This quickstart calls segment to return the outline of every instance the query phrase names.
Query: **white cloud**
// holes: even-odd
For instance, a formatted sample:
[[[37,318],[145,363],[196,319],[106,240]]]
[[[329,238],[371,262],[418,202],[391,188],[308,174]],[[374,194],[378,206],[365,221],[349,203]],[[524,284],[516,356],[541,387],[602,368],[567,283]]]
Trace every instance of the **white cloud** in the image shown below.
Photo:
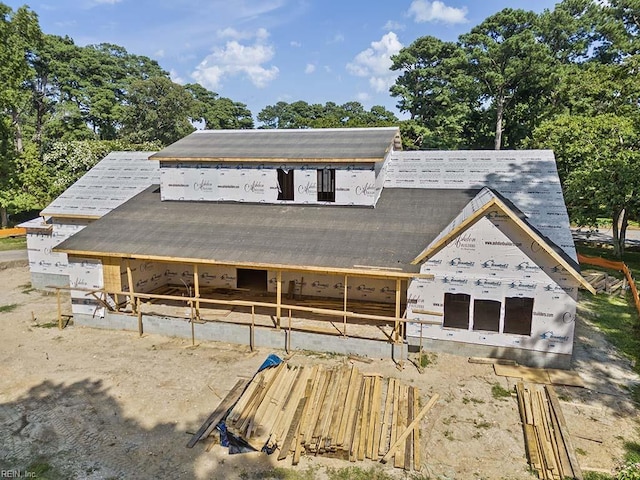
[[[94,3],[97,4],[108,4],[113,5],[121,2],[123,0],[94,0]]]
[[[313,64],[307,64],[305,68],[305,72],[306,74],[310,74],[314,72],[316,70],[316,66]]]
[[[460,23],[464,23],[468,21],[466,17],[467,11],[466,7],[460,8],[451,7],[446,5],[441,1],[437,0],[432,1],[426,0],[413,0],[408,11],[409,16],[413,16],[416,23],[433,22],[441,22],[453,24]]]
[[[356,99],[360,102],[365,103],[369,101],[371,99],[371,95],[369,93],[365,92],[359,92],[358,94],[357,92]]]
[[[302,46],[302,43],[297,41],[291,41],[290,44],[293,48],[294,47],[298,48]]]
[[[384,30],[389,31],[398,30],[396,31],[401,31],[405,29],[405,25],[402,24],[396,21],[390,20],[386,22],[386,23],[383,27]]]
[[[160,49],[154,52],[154,57],[158,58],[162,58],[165,56],[165,52],[164,49]]]
[[[329,44],[343,43],[345,40],[345,38],[343,34],[339,33],[337,35],[336,33],[332,39],[328,41],[328,45]]]
[[[182,85],[186,84],[186,82],[183,78],[179,76],[178,72],[174,69],[171,69],[169,73],[170,79],[175,83]]]
[[[370,43],[371,47],[357,54],[353,61],[347,64],[347,71],[353,75],[364,77],[369,77],[369,82],[372,88],[377,92],[384,92],[393,84],[398,74],[390,70],[392,62],[390,57],[398,53],[403,46],[394,32],[389,32],[382,37],[380,41]]]
[[[256,87],[260,88],[264,87],[278,76],[280,70],[275,66],[264,66],[275,56],[275,51],[272,45],[265,43],[269,33],[264,29],[260,29],[253,34],[255,40],[253,44],[243,44],[236,40],[227,41],[224,46],[215,46],[213,50],[196,68],[192,75],[195,80],[207,88],[216,89],[221,86],[223,79],[239,75],[247,77]],[[227,29],[227,34],[232,34],[231,29]]]
[[[256,31],[239,31],[231,27],[227,27],[227,28],[217,31],[216,34],[219,38],[223,38],[224,39],[229,38],[235,40],[246,40],[250,39],[255,38],[259,40],[266,40],[269,36],[268,30],[261,28]]]

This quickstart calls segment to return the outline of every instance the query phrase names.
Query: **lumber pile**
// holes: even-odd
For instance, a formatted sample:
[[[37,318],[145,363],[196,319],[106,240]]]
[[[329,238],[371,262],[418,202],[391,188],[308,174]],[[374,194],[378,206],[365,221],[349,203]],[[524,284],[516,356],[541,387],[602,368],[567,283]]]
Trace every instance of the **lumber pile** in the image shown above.
[[[224,419],[227,431],[240,438],[259,451],[278,452],[278,460],[283,460],[291,454],[294,466],[298,463],[301,455],[323,455],[353,461],[368,459],[393,462],[396,468],[420,470],[421,461],[419,423],[438,398],[437,394],[420,409],[418,388],[403,384],[397,379],[361,373],[355,365],[330,368],[319,366],[291,366],[284,362],[276,366],[255,374]]]
[[[554,389],[551,385],[537,385],[518,382],[516,387],[519,409],[524,431],[525,445],[530,466],[537,474],[539,479],[548,480],[558,480],[569,479],[582,480],[582,475],[559,402]]]

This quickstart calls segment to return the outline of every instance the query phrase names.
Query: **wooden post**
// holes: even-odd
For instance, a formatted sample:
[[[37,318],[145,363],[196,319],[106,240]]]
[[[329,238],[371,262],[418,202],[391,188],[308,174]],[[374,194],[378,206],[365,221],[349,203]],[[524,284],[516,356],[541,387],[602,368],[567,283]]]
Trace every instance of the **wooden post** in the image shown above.
[[[292,317],[292,311],[290,307],[289,311],[289,315],[288,322],[289,320],[288,326],[287,343],[286,352],[290,354],[291,348],[291,337]]]
[[[195,314],[196,318],[200,318],[200,304],[199,299],[200,295],[199,284],[199,277],[198,266],[199,265],[195,264],[193,265],[194,271],[194,295],[196,299],[195,310]]]
[[[250,338],[250,350],[253,351],[254,349],[254,344],[255,318],[255,305],[251,305],[251,317]]]
[[[58,325],[58,329],[62,331],[62,311],[61,307],[60,290],[61,289],[57,288],[57,305]],[[32,315],[33,317],[33,313],[32,311]]]
[[[192,342],[192,346],[195,346],[195,331],[194,326],[195,322],[194,313],[194,304],[193,300],[189,300],[190,306],[190,314],[191,330]]]
[[[277,301],[276,314],[277,326],[277,330],[280,330],[281,312],[282,287],[282,273],[279,269],[277,272]]]
[[[347,316],[346,314],[348,306],[348,297],[347,299],[348,286],[347,281],[348,283],[348,277],[345,273],[344,282],[344,307],[343,328],[343,336],[346,337],[347,335]]]
[[[395,343],[400,343],[400,325],[399,321],[400,313],[401,285],[402,281],[398,278],[396,281],[396,291],[395,314]]]
[[[139,336],[142,337],[143,333],[143,325],[142,312],[140,306],[141,301],[139,297],[138,299],[137,297],[136,306],[138,321],[138,326]]]
[[[136,305],[134,304],[134,300],[133,296],[134,290],[132,273],[130,265],[130,259],[127,259],[127,276],[130,295],[129,296],[129,302],[131,306],[133,312],[135,313]]]

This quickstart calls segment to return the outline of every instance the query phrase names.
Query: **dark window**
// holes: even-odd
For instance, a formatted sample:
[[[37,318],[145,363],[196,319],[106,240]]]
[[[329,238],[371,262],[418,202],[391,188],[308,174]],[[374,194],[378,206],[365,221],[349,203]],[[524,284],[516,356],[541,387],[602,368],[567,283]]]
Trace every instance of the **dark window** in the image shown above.
[[[254,291],[267,291],[268,279],[268,272],[265,270],[237,269],[237,288],[246,289]]]
[[[323,169],[317,171],[317,197],[318,201],[335,202],[335,169]]]
[[[286,170],[280,168],[277,170],[278,192],[278,200],[294,200],[294,186],[293,171],[292,169]]]
[[[443,326],[446,327],[468,329],[469,321],[470,295],[464,294],[445,293],[444,306],[444,321]]]
[[[490,300],[474,300],[474,312],[473,329],[476,330],[490,331],[499,332],[501,302]]]
[[[506,333],[526,335],[531,335],[531,330],[533,306],[533,298],[509,297],[505,299],[505,310],[504,327],[503,332]]]

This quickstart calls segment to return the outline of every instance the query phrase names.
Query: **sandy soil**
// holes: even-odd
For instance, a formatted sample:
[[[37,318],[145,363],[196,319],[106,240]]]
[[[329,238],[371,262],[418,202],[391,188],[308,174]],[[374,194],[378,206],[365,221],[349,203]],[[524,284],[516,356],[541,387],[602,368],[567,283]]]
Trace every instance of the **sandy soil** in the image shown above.
[[[31,289],[27,267],[0,270],[0,307],[16,304],[14,311],[0,313],[0,470],[15,469],[22,471],[37,464],[51,466],[50,475],[66,478],[100,479],[119,478],[180,478],[213,479],[257,478],[258,473],[276,466],[290,468],[290,458],[280,463],[272,456],[259,453],[229,456],[225,448],[217,446],[207,453],[203,443],[187,450],[188,432],[194,432],[241,376],[250,377],[270,352],[285,356],[285,352],[210,342],[191,346],[190,341],[128,332],[107,331],[69,326],[61,331],[56,328],[56,298]],[[360,370],[380,372],[420,387],[424,403],[431,394],[438,392],[442,398],[422,423],[424,461],[421,478],[464,479],[530,479],[515,397],[494,399],[490,390],[494,383],[512,390],[515,381],[494,375],[491,365],[469,364],[466,357],[437,354],[421,375],[410,363],[400,372],[390,360],[378,360],[370,364],[358,362]],[[637,409],[628,398],[628,387],[638,380],[628,361],[619,355],[593,326],[579,320],[575,366],[587,382],[589,388],[561,387],[557,388],[582,467],[613,470],[623,454],[623,441],[637,441]],[[353,466],[341,460],[305,456],[297,469],[314,471],[318,479],[325,478],[326,469]],[[299,352],[289,362],[300,364],[348,362],[344,357]],[[413,478],[386,465],[385,471],[400,478]],[[358,466],[368,470],[373,464],[360,462]]]

